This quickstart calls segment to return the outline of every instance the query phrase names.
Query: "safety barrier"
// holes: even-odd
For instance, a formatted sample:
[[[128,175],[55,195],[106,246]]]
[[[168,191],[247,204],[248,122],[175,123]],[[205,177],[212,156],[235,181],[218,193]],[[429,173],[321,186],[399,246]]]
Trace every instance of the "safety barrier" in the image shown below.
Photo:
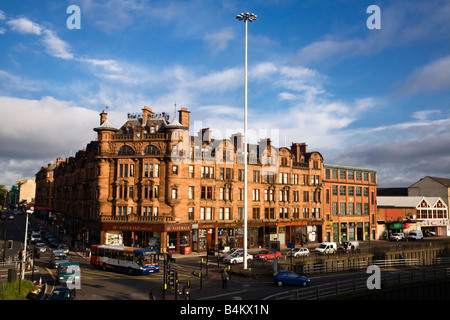
[[[341,281],[308,287],[274,294],[263,299],[264,300],[313,300],[324,299],[346,294],[370,292],[367,285],[367,278],[364,278]],[[450,268],[443,268],[439,269],[435,268],[431,270],[428,270],[405,272],[393,274],[394,273],[388,273],[382,274],[381,278],[382,288],[391,287],[400,284],[409,284],[423,281],[440,279],[450,277]]]

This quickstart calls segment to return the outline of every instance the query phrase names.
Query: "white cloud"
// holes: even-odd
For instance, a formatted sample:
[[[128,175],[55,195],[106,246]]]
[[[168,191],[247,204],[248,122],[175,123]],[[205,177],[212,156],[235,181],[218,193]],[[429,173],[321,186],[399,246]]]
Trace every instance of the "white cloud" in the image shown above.
[[[438,59],[422,67],[417,70],[409,77],[405,80],[399,91],[406,94],[413,94],[417,92],[424,91],[438,91],[443,90],[450,89],[450,55],[443,57]]]
[[[43,27],[38,24],[35,23],[26,18],[20,18],[16,19],[12,19],[7,22],[7,26],[8,24],[12,30],[23,34],[28,34],[41,35],[42,31],[43,31]]]
[[[441,112],[440,110],[421,110],[423,111],[418,111],[413,113],[412,117],[419,120],[425,120],[429,118],[431,116],[435,114],[440,116]]]
[[[95,67],[100,67],[107,72],[114,73],[119,73],[123,71],[123,69],[116,60],[108,59],[104,60],[81,57],[77,59],[78,61],[89,64]]]
[[[8,156],[19,159],[24,159],[52,155],[57,156],[63,154],[67,154],[71,148],[80,148],[93,137],[93,127],[98,124],[98,112],[75,106],[68,102],[64,101],[59,101],[52,97],[44,97],[39,100],[29,100],[2,96],[0,100],[1,109],[0,114],[3,123],[0,127],[0,145],[2,145],[2,157]]]
[[[357,26],[351,29],[338,28],[336,33],[324,35],[321,39],[313,42],[298,50],[297,55],[297,61],[303,64],[316,63],[328,60],[338,61],[360,55],[372,55],[390,47],[396,47],[406,43],[420,42],[425,39],[430,40],[437,40],[441,42],[449,41],[450,27],[448,20],[448,15],[450,12],[450,3],[445,0],[432,0],[419,2],[412,6],[406,1],[396,1],[383,6],[381,15],[382,23],[382,27],[380,30],[365,32],[360,36],[348,36],[354,30],[361,30],[361,19],[356,20]]]
[[[96,136],[93,128],[99,125],[99,112],[75,106],[70,102],[58,100],[52,97],[44,97],[39,100],[32,100],[0,96],[0,117],[2,121],[0,128],[0,143],[2,150],[0,157],[0,180],[2,184],[10,185],[21,179],[28,177],[33,178],[34,174],[38,172],[41,166],[53,161],[60,156],[64,158],[73,155],[90,141],[94,140]]]
[[[214,33],[210,33],[204,36],[204,40],[206,41],[208,48],[210,48],[213,53],[216,54],[226,49],[229,41],[234,39],[235,35],[231,28],[224,28],[218,32]]]
[[[10,27],[12,31],[18,32],[24,34],[31,34],[41,36],[41,40],[45,47],[46,52],[51,56],[66,60],[74,60],[100,69],[103,72],[95,73],[97,76],[113,80],[125,81],[129,79],[122,74],[123,68],[120,66],[118,61],[111,59],[98,59],[86,57],[79,57],[74,54],[69,44],[60,38],[54,31],[47,29],[40,25],[26,18],[10,19],[7,23]]]
[[[70,46],[64,41],[57,36],[53,31],[49,30],[44,30],[43,32],[44,36],[42,40],[46,46],[47,52],[52,56],[63,59],[68,60],[74,59],[74,55],[70,51]]]

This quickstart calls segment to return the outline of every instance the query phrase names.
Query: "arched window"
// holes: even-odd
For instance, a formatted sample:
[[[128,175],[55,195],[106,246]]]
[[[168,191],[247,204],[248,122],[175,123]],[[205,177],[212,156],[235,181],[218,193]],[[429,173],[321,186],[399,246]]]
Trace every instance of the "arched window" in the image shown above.
[[[160,149],[157,147],[153,145],[149,145],[144,149],[143,154],[144,155],[160,155]]]
[[[131,147],[126,145],[122,147],[121,147],[118,152],[118,155],[134,155],[135,153],[134,149]]]

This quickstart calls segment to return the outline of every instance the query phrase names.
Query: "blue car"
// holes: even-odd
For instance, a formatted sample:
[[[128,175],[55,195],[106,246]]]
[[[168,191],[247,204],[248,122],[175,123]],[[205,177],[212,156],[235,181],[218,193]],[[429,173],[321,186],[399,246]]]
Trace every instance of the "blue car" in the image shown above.
[[[279,271],[274,275],[273,280],[274,284],[279,285],[277,286],[290,285],[299,285],[305,287],[310,285],[310,279],[307,278],[303,276],[301,276],[294,272],[290,271]]]
[[[56,286],[48,299],[49,300],[71,300],[75,299],[76,293],[75,294],[75,289],[70,289],[66,286]]]

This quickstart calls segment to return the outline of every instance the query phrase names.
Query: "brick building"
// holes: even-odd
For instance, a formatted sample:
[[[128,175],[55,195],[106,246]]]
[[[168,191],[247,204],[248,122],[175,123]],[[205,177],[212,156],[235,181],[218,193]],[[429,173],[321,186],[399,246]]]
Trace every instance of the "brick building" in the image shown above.
[[[324,235],[327,241],[339,242],[357,240],[364,240],[375,239],[377,227],[376,212],[377,214],[377,178],[376,171],[372,169],[368,169],[340,166],[330,165],[324,164],[324,199],[323,203],[325,219],[325,228]]]
[[[74,156],[62,161],[54,168],[54,210],[63,216],[66,230],[80,240],[82,244],[104,243],[159,247],[164,252],[191,247],[193,251],[204,251],[217,244],[221,246],[243,246],[244,185],[243,136],[239,133],[234,134],[228,139],[213,139],[210,128],[201,129],[196,135],[190,136],[190,112],[185,107],[178,111],[178,117],[171,121],[167,114],[157,114],[147,107],[143,107],[142,114],[130,115],[120,128],[113,127],[107,119],[107,112],[100,113],[100,126],[94,128],[98,136]],[[292,143],[291,147],[274,148],[271,140],[264,138],[258,143],[248,145],[248,242],[250,247],[257,247],[278,240],[282,246],[288,242],[303,243],[305,239],[320,242],[323,237],[323,156],[318,152],[308,152],[305,143]]]
[[[35,192],[35,213],[42,219],[47,220],[51,215],[53,211],[53,203],[54,199],[53,195],[54,185],[54,171],[56,167],[59,163],[64,162],[62,158],[58,157],[56,163],[49,163],[45,166],[42,166],[40,170],[36,173],[35,178],[36,183]]]

